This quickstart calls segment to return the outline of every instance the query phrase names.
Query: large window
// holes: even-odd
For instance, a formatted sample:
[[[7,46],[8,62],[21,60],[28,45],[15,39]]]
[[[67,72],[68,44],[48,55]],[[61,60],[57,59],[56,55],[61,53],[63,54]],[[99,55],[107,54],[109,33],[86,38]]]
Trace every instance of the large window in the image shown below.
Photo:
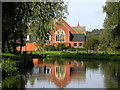
[[[64,41],[64,38],[65,34],[63,30],[57,30],[56,33],[56,41]]]

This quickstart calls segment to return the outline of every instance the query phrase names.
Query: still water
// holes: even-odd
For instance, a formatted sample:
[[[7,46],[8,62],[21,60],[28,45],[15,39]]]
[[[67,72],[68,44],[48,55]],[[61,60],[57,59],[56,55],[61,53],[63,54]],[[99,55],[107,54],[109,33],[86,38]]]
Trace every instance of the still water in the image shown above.
[[[10,83],[9,87],[24,88],[120,88],[120,62],[118,61],[111,61],[87,60],[77,60],[71,59],[73,60],[67,59],[41,59],[36,58],[32,59],[34,66],[34,67],[28,70],[25,69],[20,72],[22,73],[18,76],[20,77],[13,76],[12,78],[8,78],[9,83],[10,81],[13,83]],[[4,82],[6,81],[4,80],[3,80]],[[6,86],[8,86],[7,84]],[[5,88],[5,85],[4,86]]]

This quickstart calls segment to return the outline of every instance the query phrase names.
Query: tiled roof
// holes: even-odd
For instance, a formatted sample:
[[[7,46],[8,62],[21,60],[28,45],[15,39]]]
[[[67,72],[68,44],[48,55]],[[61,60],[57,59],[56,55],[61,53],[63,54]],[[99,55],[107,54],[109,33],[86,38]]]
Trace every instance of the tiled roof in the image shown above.
[[[85,35],[83,34],[71,34],[70,37],[70,41],[85,41]]]
[[[86,34],[86,32],[85,27],[75,26],[77,27],[71,27],[78,33],[82,33]]]

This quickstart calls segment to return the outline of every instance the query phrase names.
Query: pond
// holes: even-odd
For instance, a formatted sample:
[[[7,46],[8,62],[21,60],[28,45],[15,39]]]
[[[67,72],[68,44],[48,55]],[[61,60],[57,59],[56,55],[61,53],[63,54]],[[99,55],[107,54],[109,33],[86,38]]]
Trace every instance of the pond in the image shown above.
[[[120,88],[120,62],[118,61],[109,61],[103,60],[105,61],[96,60],[92,60],[66,59],[51,59],[53,58],[47,59],[43,59],[33,58],[32,60],[34,65],[35,66],[29,69],[24,69],[20,70],[20,75],[17,76],[7,77],[3,80],[3,85],[2,83],[3,88],[7,88],[5,87],[12,88]]]

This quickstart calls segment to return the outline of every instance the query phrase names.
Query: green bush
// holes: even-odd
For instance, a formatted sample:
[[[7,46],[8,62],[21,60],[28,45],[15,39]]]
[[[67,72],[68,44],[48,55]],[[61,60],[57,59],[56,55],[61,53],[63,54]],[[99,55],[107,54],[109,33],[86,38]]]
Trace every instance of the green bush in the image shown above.
[[[75,48],[73,47],[67,47],[67,50],[75,50]]]
[[[9,58],[6,60],[2,59],[2,73],[6,75],[11,75],[17,72],[16,62],[14,61],[9,60]]]
[[[78,48],[70,47],[66,47],[67,50],[74,51],[85,51],[87,49],[82,48]]]
[[[18,80],[17,76],[13,75],[15,76],[9,76],[3,79],[2,80],[2,88],[17,88],[18,82],[19,84],[19,78]]]
[[[61,50],[66,49],[66,47],[64,43],[59,43],[56,48],[57,51],[63,51]]]
[[[86,50],[87,49],[81,48],[75,48],[75,50],[82,51]]]
[[[44,50],[49,51],[54,51],[55,50],[55,46],[53,45],[46,45],[44,49]]]

